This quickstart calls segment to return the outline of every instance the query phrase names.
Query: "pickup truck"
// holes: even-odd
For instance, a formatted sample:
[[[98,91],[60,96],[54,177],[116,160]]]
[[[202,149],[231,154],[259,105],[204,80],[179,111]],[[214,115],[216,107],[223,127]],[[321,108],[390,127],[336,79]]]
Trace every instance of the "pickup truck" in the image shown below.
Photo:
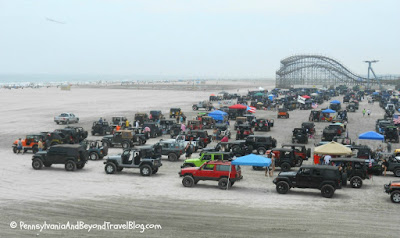
[[[58,124],[62,123],[65,124],[73,123],[77,123],[79,122],[79,118],[74,115],[75,114],[69,113],[62,113],[58,116],[54,117],[54,121]]]

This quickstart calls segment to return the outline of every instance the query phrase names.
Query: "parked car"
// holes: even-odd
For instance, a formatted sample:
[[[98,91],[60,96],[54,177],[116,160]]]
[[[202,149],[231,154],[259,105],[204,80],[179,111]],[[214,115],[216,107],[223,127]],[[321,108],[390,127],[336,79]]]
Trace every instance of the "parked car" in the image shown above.
[[[127,120],[128,119],[124,116],[116,116],[112,117],[112,126],[115,127],[118,125],[120,125],[124,124]]]
[[[369,176],[367,172],[367,166],[364,159],[354,158],[333,158],[329,161],[331,162],[342,167],[343,181],[343,185],[347,184],[346,180],[350,181],[350,185],[354,188],[361,188],[363,183],[363,180],[368,179],[369,179]]]
[[[173,162],[177,161],[184,152],[184,150],[185,148],[183,143],[175,142],[177,141],[165,140],[160,140],[159,142],[154,145],[159,145],[161,148],[161,153],[162,155],[166,155],[168,156],[168,160]]]
[[[107,134],[111,134],[113,129],[112,126],[111,127],[107,121],[98,122],[100,121],[95,121],[92,126],[91,133],[93,136],[97,134],[101,135],[102,136]]]
[[[276,186],[277,192],[281,194],[285,194],[292,188],[307,188],[316,189],[320,190],[323,197],[330,198],[334,195],[335,190],[341,188],[342,180],[341,182],[342,177],[338,167],[333,166],[319,165],[313,165],[309,166],[303,166],[296,172],[282,172],[272,181]]]
[[[192,109],[195,111],[196,111],[203,108],[204,109],[208,111],[211,111],[213,107],[212,103],[209,101],[201,101],[197,103],[192,105]]]
[[[103,137],[101,141],[102,141],[103,148],[104,147],[108,147],[108,148],[116,146],[122,146],[122,148],[126,149],[134,146],[135,145],[142,145],[146,143],[146,139],[144,135],[142,134],[136,134],[131,130],[122,130],[118,131],[112,135],[108,135]]]
[[[58,116],[54,117],[54,121],[58,124],[62,123],[63,124],[78,123],[79,121],[79,117],[77,117],[72,113],[62,113]]]
[[[100,140],[89,140],[81,143],[88,152],[89,158],[91,160],[96,160],[103,159],[108,153],[108,149],[107,147],[103,147]]]
[[[394,203],[400,203],[400,181],[394,181],[387,184],[385,184],[384,187],[384,191],[389,194],[390,194],[391,200]]]
[[[33,155],[34,154],[39,151],[38,147],[38,143],[41,138],[44,146],[45,146],[45,134],[32,134],[26,136],[24,140],[23,138],[21,141],[23,148],[24,153],[26,153],[28,151],[32,151]],[[12,149],[15,154],[17,152],[17,148],[18,140],[15,140],[12,146]]]
[[[303,161],[308,159],[311,158],[311,148],[309,148],[307,149],[305,145],[299,144],[282,144],[282,148],[290,148],[294,150],[295,155],[302,159]]]
[[[300,143],[307,144],[308,142],[308,136],[307,132],[305,128],[294,128],[292,132],[292,143]]]
[[[209,161],[220,160],[230,160],[232,157],[233,155],[231,154],[233,153],[216,151],[217,152],[205,152],[201,153],[199,158],[187,159],[186,159],[181,167],[181,168],[190,167],[200,167],[205,163]]]
[[[65,171],[73,171],[77,169],[82,169],[85,165],[88,159],[88,153],[83,146],[79,145],[55,145],[50,147],[47,151],[40,151],[33,155],[32,160],[32,167],[36,170],[40,170],[43,166],[48,167],[52,166],[54,164],[65,164]]]
[[[278,116],[276,117],[281,118],[287,118],[285,119],[289,118],[289,114],[287,109],[285,108],[279,108],[278,111]]]
[[[145,122],[149,120],[149,117],[147,113],[136,113],[134,119],[134,120],[139,122],[139,126],[142,126]]]
[[[135,168],[140,169],[141,176],[150,176],[157,173],[159,168],[162,166],[161,159],[161,155],[156,152],[153,147],[149,146],[147,147],[139,148],[125,149],[122,154],[107,157],[106,161],[104,162],[105,166],[105,172],[108,174],[113,174],[117,172],[121,172],[125,168]]]
[[[251,151],[255,151],[259,154],[265,154],[268,149],[275,148],[277,144],[277,143],[276,139],[272,138],[271,136],[255,135],[249,135],[245,140],[247,145]]]
[[[182,182],[183,186],[187,187],[191,187],[198,183],[201,180],[211,180],[218,181],[218,187],[221,189],[227,189],[234,185],[235,182],[240,180],[243,178],[241,174],[241,170],[240,166],[232,165],[230,161],[223,161],[217,160],[219,161],[210,161],[205,163],[200,167],[194,167],[182,168],[178,176],[183,177]]]
[[[169,117],[172,118],[180,117],[182,114],[181,108],[170,108],[170,113]]]

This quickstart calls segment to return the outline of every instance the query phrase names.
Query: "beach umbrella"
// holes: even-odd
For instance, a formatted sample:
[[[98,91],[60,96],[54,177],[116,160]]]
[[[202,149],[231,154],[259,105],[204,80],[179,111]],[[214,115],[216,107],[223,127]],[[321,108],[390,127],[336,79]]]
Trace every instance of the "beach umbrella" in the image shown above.
[[[302,97],[308,99],[312,98],[311,97],[307,95],[304,95],[300,97]]]
[[[323,113],[335,113],[337,112],[331,109],[326,109],[321,112]]]
[[[333,104],[340,104],[341,102],[337,100],[334,100],[329,103]]]
[[[374,131],[368,131],[370,132],[366,132],[359,135],[359,139],[370,140],[377,140],[382,141],[384,140],[384,136]]]
[[[351,155],[352,153],[351,149],[339,143],[333,141],[326,144],[316,147],[315,146],[314,152],[315,154],[330,155]]]
[[[247,109],[247,106],[240,104],[237,104],[230,106],[229,109]]]

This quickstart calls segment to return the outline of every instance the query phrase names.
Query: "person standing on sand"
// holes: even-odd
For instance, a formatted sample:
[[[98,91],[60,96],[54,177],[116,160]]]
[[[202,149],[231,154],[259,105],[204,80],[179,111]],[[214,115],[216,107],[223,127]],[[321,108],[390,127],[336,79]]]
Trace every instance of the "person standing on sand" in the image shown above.
[[[136,128],[139,128],[139,120],[136,120],[135,125]]]
[[[271,156],[270,160],[271,158],[271,164],[269,168],[267,166],[266,169],[265,176],[268,176],[267,173],[268,169],[269,170],[269,177],[272,177],[275,169],[275,155],[271,150],[270,156],[271,154],[270,158]]]
[[[367,111],[368,117],[369,115],[370,117],[371,111],[369,108]]]
[[[365,108],[364,108],[362,112],[362,113],[364,117],[366,112]]]
[[[17,154],[19,154],[21,152],[22,148],[22,142],[20,137],[17,143]]]
[[[43,143],[41,138],[38,143],[38,149],[39,151],[43,151]]]
[[[129,128],[129,124],[130,125],[128,118],[125,122],[125,127],[128,128]]]
[[[387,142],[387,152],[390,153],[391,153],[392,147],[391,148],[391,143],[389,142]]]

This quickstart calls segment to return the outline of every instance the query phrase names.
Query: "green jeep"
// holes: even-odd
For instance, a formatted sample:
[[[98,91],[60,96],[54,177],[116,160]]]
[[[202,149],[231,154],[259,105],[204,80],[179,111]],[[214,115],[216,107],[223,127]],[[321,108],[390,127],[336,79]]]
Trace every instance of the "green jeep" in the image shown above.
[[[181,168],[190,167],[200,167],[206,162],[216,160],[230,160],[233,156],[234,155],[230,152],[221,152],[217,151],[219,152],[201,152],[200,154],[200,158],[192,159],[186,159],[181,167]]]

